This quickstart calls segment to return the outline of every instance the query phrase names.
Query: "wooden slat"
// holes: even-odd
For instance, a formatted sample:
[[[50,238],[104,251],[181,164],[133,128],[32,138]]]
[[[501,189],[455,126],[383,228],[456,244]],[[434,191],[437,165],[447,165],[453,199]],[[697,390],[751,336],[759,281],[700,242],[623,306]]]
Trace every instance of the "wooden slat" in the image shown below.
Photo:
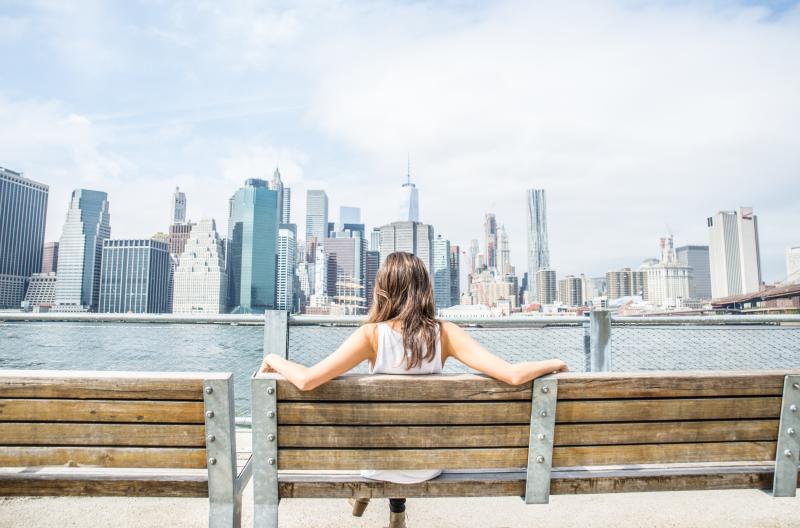
[[[0,398],[58,398],[81,399],[130,399],[153,400],[203,400],[203,379],[227,379],[232,375],[225,373],[179,373],[72,371],[0,370]]]
[[[127,447],[123,448],[97,447],[41,447],[1,446],[0,451],[0,467],[49,466],[67,465],[136,468],[206,468],[206,450],[193,448],[141,448]]]
[[[0,445],[71,445],[94,446],[161,446],[184,447],[205,447],[205,427],[201,425],[121,424],[69,423],[0,422]]]
[[[742,397],[736,398],[625,400],[603,400],[561,401],[557,404],[556,417],[557,423],[586,422],[653,421],[680,420],[777,418],[780,414],[781,397]]]
[[[527,447],[529,439],[529,425],[493,425],[483,426],[280,426],[278,438],[279,446],[285,448],[440,448],[503,447]],[[556,446],[603,445],[632,444],[743,441],[771,441],[777,438],[778,420],[754,420],[748,421],[643,422],[635,423],[592,424],[560,424],[556,426],[554,441]]]
[[[450,449],[408,449],[404,450],[390,449],[346,449],[338,450],[316,449],[279,449],[278,460],[278,469],[346,470],[358,469],[442,469],[518,468],[527,465],[527,448],[485,449],[484,448],[454,450]]]
[[[204,423],[204,406],[202,402],[111,400],[30,399],[0,399],[0,421],[29,421],[44,422],[48,421],[63,422],[136,422],[159,423]]]
[[[686,398],[701,397],[762,396],[781,396],[784,378],[787,374],[800,373],[800,370],[782,370],[673,372],[601,373],[566,373],[558,375],[558,399],[562,400],[670,397]]]
[[[699,462],[750,462],[775,460],[776,442],[711,442],[705,443],[656,444],[601,446],[555,447],[553,453],[553,461],[555,467],[643,464],[690,463]]]
[[[530,424],[530,402],[437,403],[337,403],[293,402],[278,404],[278,416],[279,424],[305,424],[386,425],[477,424]]]

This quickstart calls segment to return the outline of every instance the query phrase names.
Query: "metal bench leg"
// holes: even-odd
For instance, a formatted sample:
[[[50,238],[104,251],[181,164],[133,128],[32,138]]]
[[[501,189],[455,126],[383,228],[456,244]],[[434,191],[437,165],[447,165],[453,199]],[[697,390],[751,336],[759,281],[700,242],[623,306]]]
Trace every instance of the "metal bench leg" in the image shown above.
[[[526,504],[545,504],[549,503],[550,483],[550,478],[552,466],[553,442],[557,396],[557,379],[552,374],[534,380],[532,390],[532,403],[530,433],[526,482],[525,500]]]
[[[267,378],[252,378],[252,386],[253,454],[254,518],[254,528],[278,528],[278,508],[279,502],[278,479],[278,456],[277,393],[276,380]]]
[[[800,464],[800,375],[790,375],[785,377],[782,402],[779,433],[778,437],[774,478],[773,497],[795,497],[798,483],[798,464]]]
[[[205,415],[209,500],[209,528],[241,528],[241,495],[236,486],[236,478],[237,472],[236,459],[235,415],[232,376],[223,380],[204,380],[204,393]]]

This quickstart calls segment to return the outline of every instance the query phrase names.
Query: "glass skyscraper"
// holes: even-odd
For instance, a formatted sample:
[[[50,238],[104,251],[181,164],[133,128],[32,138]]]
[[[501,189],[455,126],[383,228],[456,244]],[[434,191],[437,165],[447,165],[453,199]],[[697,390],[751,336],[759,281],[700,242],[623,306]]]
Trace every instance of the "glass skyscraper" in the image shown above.
[[[432,242],[432,274],[435,302],[435,306],[437,310],[443,309],[452,306],[451,289],[451,280],[452,282],[450,259],[451,255],[450,242],[438,235]]]
[[[328,237],[328,197],[324,190],[308,190],[306,194],[306,260],[314,262],[316,253],[316,245],[322,243],[324,238]]]
[[[109,203],[105,192],[82,189],[72,191],[70,203],[59,244],[59,256],[56,287],[56,310],[69,311],[93,310],[97,309],[99,289],[103,240],[110,238]]]
[[[276,272],[278,225],[278,205],[277,192],[269,189],[266,181],[259,179],[248,179],[243,187],[236,192],[229,202],[229,243],[228,258],[229,304],[235,313],[260,313],[267,309],[276,308]]]
[[[102,261],[98,311],[106,313],[168,313],[171,309],[169,299],[170,265],[169,245],[165,242],[149,239],[135,239],[133,240],[104,240],[102,250]]]
[[[546,213],[546,202],[545,189],[527,189],[526,216],[529,286],[532,300],[537,298],[536,291],[538,281],[534,279],[538,270],[550,268],[550,263],[548,243]]]
[[[0,167],[0,308],[19,308],[21,302],[24,298],[26,283],[33,273],[38,273],[41,267],[48,194],[48,186],[24,178],[22,174]]]

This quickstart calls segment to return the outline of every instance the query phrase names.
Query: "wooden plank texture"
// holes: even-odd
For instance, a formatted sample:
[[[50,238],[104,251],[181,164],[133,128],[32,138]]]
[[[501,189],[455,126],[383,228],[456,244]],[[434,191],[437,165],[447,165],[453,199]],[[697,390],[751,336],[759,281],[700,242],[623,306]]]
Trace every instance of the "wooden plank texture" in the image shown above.
[[[291,402],[278,404],[278,416],[279,424],[293,424],[392,425],[477,424],[530,424],[530,402],[431,403],[337,403]]]
[[[555,447],[553,452],[554,466],[561,467],[639,464],[660,464],[706,462],[758,462],[775,460],[776,442],[708,442],[706,443],[656,444],[599,446]]]
[[[0,399],[0,421],[71,422],[129,422],[152,423],[204,423],[204,402],[113,400],[30,399]]]
[[[557,404],[556,417],[557,423],[590,422],[657,421],[680,420],[777,418],[780,414],[781,397],[741,397],[739,398],[707,398],[628,400],[600,400],[564,401]]]
[[[0,422],[0,445],[72,445],[95,446],[160,446],[183,447],[205,447],[205,427],[201,425],[123,424],[68,423]]]
[[[207,474],[193,475],[176,475],[169,473],[158,475],[148,475],[109,473],[97,471],[91,473],[62,471],[54,472],[44,470],[33,473],[20,473],[16,474],[0,473],[0,496],[108,496],[129,497],[136,496],[159,497],[208,497]]]
[[[84,447],[52,447],[2,446],[0,450],[0,467],[49,466],[64,465],[139,468],[206,468],[206,449],[186,448]]]

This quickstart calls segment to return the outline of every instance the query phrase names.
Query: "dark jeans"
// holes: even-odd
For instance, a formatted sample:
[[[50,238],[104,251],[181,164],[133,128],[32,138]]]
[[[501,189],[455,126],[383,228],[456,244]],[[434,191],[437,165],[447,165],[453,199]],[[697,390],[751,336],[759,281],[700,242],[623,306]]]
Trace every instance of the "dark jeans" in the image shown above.
[[[401,513],[405,512],[405,508],[406,498],[391,498],[389,506],[390,506],[390,512],[395,513]]]

